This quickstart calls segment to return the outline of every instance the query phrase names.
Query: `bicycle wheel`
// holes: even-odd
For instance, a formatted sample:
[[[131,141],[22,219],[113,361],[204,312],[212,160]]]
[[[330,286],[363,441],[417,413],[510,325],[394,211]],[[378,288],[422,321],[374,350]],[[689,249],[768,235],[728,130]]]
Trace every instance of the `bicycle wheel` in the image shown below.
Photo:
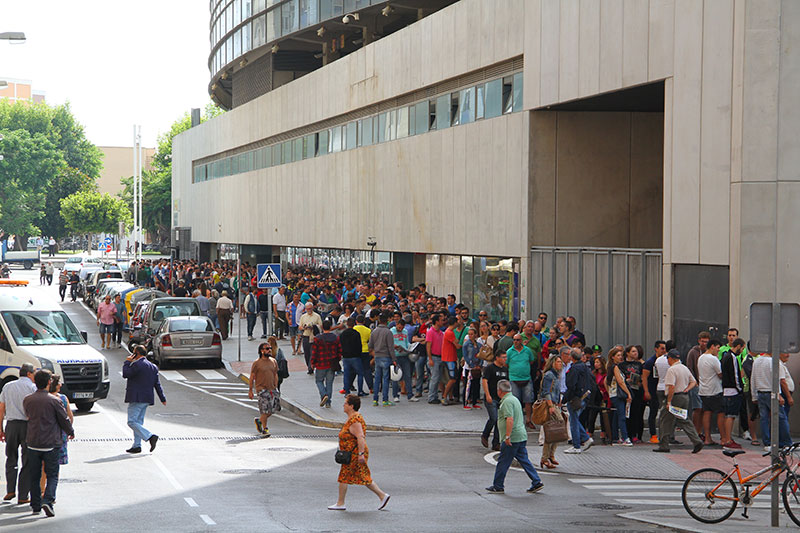
[[[796,525],[800,526],[800,480],[790,473],[784,482],[782,491],[784,506],[787,513]]]
[[[720,523],[732,515],[738,504],[738,491],[736,486],[730,478],[725,479],[727,474],[719,470],[711,468],[704,468],[696,471],[689,476],[684,484],[682,491],[682,499],[683,505],[688,514],[698,521],[705,523]]]

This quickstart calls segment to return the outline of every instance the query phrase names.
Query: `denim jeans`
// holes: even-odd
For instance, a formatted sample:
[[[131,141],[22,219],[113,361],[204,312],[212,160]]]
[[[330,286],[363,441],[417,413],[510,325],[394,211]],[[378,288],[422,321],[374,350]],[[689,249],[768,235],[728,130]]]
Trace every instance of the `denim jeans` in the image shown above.
[[[360,356],[343,358],[342,361],[344,374],[343,383],[343,387],[348,394],[352,388],[354,381],[357,375],[358,381],[358,386],[357,390],[358,394],[363,393],[363,373],[362,362]]]
[[[528,457],[526,446],[527,441],[512,442],[509,446],[504,440],[500,448],[500,456],[497,463],[494,477],[493,486],[498,489],[504,489],[504,480],[508,470],[515,458],[531,480],[532,486],[542,482]]]
[[[432,355],[433,366],[429,365],[430,371],[428,402],[438,399],[438,388],[441,377],[441,356]],[[425,357],[427,363],[427,356],[426,358]]]
[[[572,408],[569,402],[567,402],[567,407],[569,415],[570,432],[572,437],[572,443],[574,448],[580,448],[583,442],[587,441],[590,437],[580,421],[579,418],[586,406],[586,400],[582,400],[580,408],[576,410]]]
[[[43,504],[47,504],[51,505],[55,502],[57,485],[59,476],[59,468],[58,459],[59,449],[55,448],[46,452],[28,449],[28,471],[24,473],[30,481],[30,490],[31,508],[35,510],[40,510]],[[40,485],[41,474],[43,466],[46,478],[46,485],[43,497],[42,495]]]
[[[402,371],[402,379],[405,384],[407,398],[410,399],[413,397],[412,384],[412,371],[410,362],[408,356],[397,356],[397,362],[399,367]],[[399,381],[395,382],[393,380],[392,384],[393,396],[399,396],[400,389],[399,385],[400,385]]]
[[[268,312],[266,311],[262,311],[258,314],[259,316],[261,321],[262,331],[262,336],[266,337],[267,335],[268,337]]]
[[[378,401],[381,390],[384,403],[389,400],[390,368],[392,360],[388,357],[375,357],[375,366],[374,389],[373,400]]]
[[[335,373],[333,369],[315,369],[315,381],[320,395],[320,399],[324,398],[327,394],[329,400],[325,403],[329,405],[333,393],[332,388]]]
[[[134,436],[133,447],[141,447],[141,440],[148,440],[153,434],[143,427],[146,410],[149,405],[148,403],[133,402],[128,404],[128,426],[133,430]]]
[[[492,443],[493,447],[499,444],[499,433],[497,428],[498,408],[498,402],[494,399],[490,402],[485,399],[484,404],[489,417],[482,432],[482,436],[488,438],[494,429]]]
[[[421,396],[423,392],[425,379],[425,374],[427,366],[427,356],[420,356],[415,363],[415,371],[417,380],[415,386],[415,393],[420,396]]]
[[[771,401],[771,392],[758,392],[758,402],[760,417],[760,422],[763,441],[765,445],[771,445],[771,419],[770,415]],[[779,418],[779,446],[784,447],[792,444],[789,425],[785,410],[779,406],[778,412]]]
[[[246,313],[247,329],[247,336],[252,338],[257,319],[257,313]]]
[[[372,357],[368,354],[361,354],[361,362],[363,377],[367,385],[368,389],[372,390],[374,385],[373,380],[373,372],[370,364]]]
[[[628,439],[626,420],[625,414],[627,401],[626,398],[613,397],[612,399],[612,403],[616,410],[612,419],[612,436],[613,440],[617,439],[618,434],[620,435],[620,439],[624,441]]]

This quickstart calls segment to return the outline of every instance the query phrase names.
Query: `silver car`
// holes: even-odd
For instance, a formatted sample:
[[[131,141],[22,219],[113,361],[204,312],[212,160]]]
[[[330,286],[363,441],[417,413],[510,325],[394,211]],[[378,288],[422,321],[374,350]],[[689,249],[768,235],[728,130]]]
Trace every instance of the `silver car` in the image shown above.
[[[203,360],[211,362],[213,366],[218,368],[222,367],[222,349],[221,336],[215,332],[214,325],[208,317],[202,316],[173,316],[164,319],[157,330],[152,345],[152,358],[162,369],[168,361]]]

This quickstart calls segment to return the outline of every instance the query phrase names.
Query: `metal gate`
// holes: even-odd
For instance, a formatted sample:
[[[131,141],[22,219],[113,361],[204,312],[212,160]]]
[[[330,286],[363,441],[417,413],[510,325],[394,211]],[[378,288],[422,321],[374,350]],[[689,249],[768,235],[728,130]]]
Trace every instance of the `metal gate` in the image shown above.
[[[548,322],[551,326],[559,315],[576,316],[578,329],[584,333],[588,344],[600,344],[606,353],[611,346],[618,344],[642,344],[647,357],[655,341],[661,337],[662,295],[662,252],[657,249],[626,249],[562,247],[533,247],[530,258],[530,283],[529,316],[536,316],[540,311],[548,314]]]

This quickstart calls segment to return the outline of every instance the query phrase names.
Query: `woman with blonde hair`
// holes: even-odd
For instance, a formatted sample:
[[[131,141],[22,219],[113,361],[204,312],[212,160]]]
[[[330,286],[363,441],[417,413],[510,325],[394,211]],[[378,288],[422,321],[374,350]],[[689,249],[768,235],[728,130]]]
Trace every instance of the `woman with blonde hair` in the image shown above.
[[[560,376],[563,369],[563,363],[560,357],[550,357],[545,364],[540,393],[540,398],[548,401],[549,407],[550,419],[561,421],[563,418],[560,402]],[[557,443],[544,443],[539,467],[553,469],[559,464],[554,457]]]
[[[619,367],[623,362],[623,350],[616,347],[609,354],[609,358],[607,370],[606,385],[609,396],[616,411],[612,419],[612,426],[611,430],[612,434],[613,445],[633,446],[627,431],[626,420],[626,413],[627,407],[632,403],[632,395],[626,384],[625,376]]]
[[[273,335],[268,338],[267,341],[272,349],[272,355],[275,359],[278,366],[278,371],[279,375],[278,380],[278,390],[280,390],[280,386],[284,379],[281,376],[281,368],[284,367],[288,363],[281,349],[278,347],[277,338]]]

